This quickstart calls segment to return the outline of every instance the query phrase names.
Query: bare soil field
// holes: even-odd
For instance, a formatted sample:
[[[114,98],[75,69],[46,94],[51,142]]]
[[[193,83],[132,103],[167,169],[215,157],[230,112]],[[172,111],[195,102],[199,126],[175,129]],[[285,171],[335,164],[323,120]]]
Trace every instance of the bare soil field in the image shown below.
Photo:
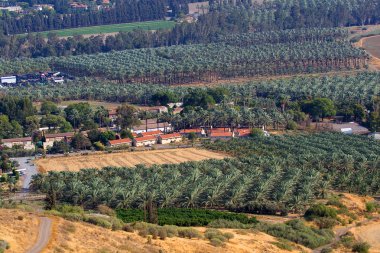
[[[371,246],[370,251],[370,253],[380,253],[380,221],[378,220],[379,221],[372,222],[366,225],[358,227],[355,227],[352,231],[357,239],[360,241],[368,242]]]
[[[32,246],[34,245],[37,240],[38,233],[39,229],[39,218],[34,214],[27,213],[19,210],[11,209],[0,209],[0,239],[5,241],[9,243],[10,247],[6,252],[9,253],[19,253],[24,252]]]
[[[373,57],[380,58],[380,36],[371,36],[373,37],[364,38],[362,44],[364,49],[372,55]]]
[[[185,149],[177,149],[161,150],[147,151],[125,152],[106,154],[100,153],[88,155],[80,155],[65,157],[54,157],[36,160],[35,163],[40,172],[53,171],[77,171],[84,168],[101,168],[109,166],[122,167],[132,167],[138,164],[152,165],[155,164],[172,164],[190,161],[198,161],[208,159],[222,159],[226,157],[225,155],[219,153],[193,148],[187,148]]]
[[[58,218],[54,221],[56,229],[50,244],[42,253],[59,252],[97,253],[104,252],[145,252],[154,253],[158,252],[173,253],[189,253],[193,252],[202,253],[216,253],[229,252],[244,253],[253,252],[280,253],[291,252],[283,250],[272,244],[276,239],[266,234],[257,232],[240,231],[231,229],[222,229],[223,232],[230,232],[234,234],[234,238],[227,243],[225,247],[215,247],[211,245],[208,240],[202,239],[167,238],[163,240],[158,239],[154,240],[149,245],[146,238],[139,236],[135,233],[120,231],[113,231],[89,224],[80,222],[71,222]],[[196,228],[203,233],[206,228]],[[311,252],[304,248],[302,252]],[[295,250],[292,252],[301,252],[301,250]]]

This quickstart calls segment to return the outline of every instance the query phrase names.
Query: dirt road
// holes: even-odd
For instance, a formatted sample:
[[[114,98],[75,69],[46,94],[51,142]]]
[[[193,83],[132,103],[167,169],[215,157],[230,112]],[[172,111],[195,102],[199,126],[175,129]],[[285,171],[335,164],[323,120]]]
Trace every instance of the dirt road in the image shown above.
[[[51,234],[52,220],[49,218],[45,217],[41,217],[40,220],[40,226],[39,233],[37,241],[34,246],[29,249],[26,253],[39,253],[45,248],[48,243],[50,239]]]

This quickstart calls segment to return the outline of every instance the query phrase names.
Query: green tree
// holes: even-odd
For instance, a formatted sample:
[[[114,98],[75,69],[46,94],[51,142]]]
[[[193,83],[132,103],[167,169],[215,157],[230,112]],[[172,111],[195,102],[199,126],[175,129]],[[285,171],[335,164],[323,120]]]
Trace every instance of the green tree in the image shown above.
[[[24,128],[25,133],[29,135],[29,136],[32,135],[33,132],[37,131],[40,127],[40,119],[36,116],[28,116],[30,117],[26,117],[25,121]]]
[[[58,115],[60,112],[60,110],[54,102],[49,101],[45,101],[41,104],[41,108],[40,110],[41,114],[45,115],[52,114]]]
[[[75,149],[78,150],[87,149],[91,147],[91,141],[85,136],[81,133],[78,133],[74,135],[71,142],[71,146]]]
[[[130,128],[135,125],[139,125],[140,124],[140,120],[138,118],[138,113],[137,109],[133,106],[126,104],[122,104],[124,105],[119,106],[116,111],[117,113],[117,117],[116,121],[117,125],[123,129]]]
[[[308,113],[317,121],[320,117],[322,120],[326,117],[334,116],[336,113],[336,111],[334,103],[331,99],[325,98],[316,98],[312,100],[303,101],[301,105],[302,108],[304,112]]]

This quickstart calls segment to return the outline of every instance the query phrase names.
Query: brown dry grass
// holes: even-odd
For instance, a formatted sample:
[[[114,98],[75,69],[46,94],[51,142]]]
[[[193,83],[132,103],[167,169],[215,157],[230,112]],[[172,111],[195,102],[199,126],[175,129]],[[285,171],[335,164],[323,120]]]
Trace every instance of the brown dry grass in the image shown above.
[[[16,253],[25,252],[29,248],[36,242],[39,229],[39,218],[35,214],[23,212],[23,211],[12,209],[0,209],[0,239],[7,241],[10,245],[10,249],[5,252],[10,253]],[[21,217],[23,218],[21,221]]]
[[[364,48],[371,56],[369,63],[369,69],[377,71],[380,70],[380,36],[373,36],[371,37],[363,38],[358,42],[355,45],[358,47]]]
[[[367,224],[367,225],[362,226],[353,228],[351,231],[355,236],[357,240],[366,242],[370,244],[371,245],[370,252],[371,253],[380,253],[380,222],[379,220]]]
[[[57,227],[57,233],[53,238],[51,243],[43,253],[70,252],[89,253],[112,252],[142,252],[189,253],[193,252],[202,253],[218,253],[227,252],[246,253],[251,252],[284,253],[290,251],[285,251],[278,248],[271,243],[276,241],[276,239],[266,234],[262,233],[247,232],[243,233],[232,229],[223,229],[222,232],[230,232],[234,234],[234,238],[229,241],[223,248],[211,246],[208,240],[201,239],[168,238],[165,240],[152,240],[151,244],[147,244],[147,239],[139,236],[135,233],[129,233],[122,231],[113,231],[89,224],[83,223],[75,223],[58,218],[55,222]],[[206,231],[205,228],[196,228],[202,232]],[[303,252],[309,252],[305,248]],[[293,252],[302,252],[299,250]]]
[[[222,154],[200,149],[190,148],[180,149],[159,150],[149,151],[127,152],[113,153],[109,154],[99,153],[91,155],[81,156],[81,155],[66,157],[54,157],[36,160],[35,162],[38,168],[41,172],[52,171],[77,171],[84,168],[101,168],[109,166],[124,167],[131,167],[140,164],[150,165],[157,164],[174,164],[189,161],[198,161],[208,159],[222,159],[227,156]]]

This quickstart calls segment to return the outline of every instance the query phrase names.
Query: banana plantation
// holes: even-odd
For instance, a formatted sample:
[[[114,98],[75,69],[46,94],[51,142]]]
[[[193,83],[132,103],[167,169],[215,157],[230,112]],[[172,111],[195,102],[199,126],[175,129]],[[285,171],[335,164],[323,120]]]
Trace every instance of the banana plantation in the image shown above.
[[[155,165],[151,167],[139,165],[134,168],[122,168],[108,167],[101,170],[87,169],[76,172],[51,172],[33,177],[32,186],[34,190],[46,193],[50,202],[58,201],[92,208],[102,203],[113,208],[141,208],[148,201],[152,201],[160,208],[172,207],[222,209],[255,213],[299,212],[318,198],[325,197],[328,190],[344,191],[361,194],[375,194],[380,192],[380,162],[379,157],[380,143],[364,137],[350,136],[334,133],[320,133],[229,141],[210,143],[205,147],[230,153],[235,157],[222,160],[209,160],[198,162],[190,162],[174,165]]]

